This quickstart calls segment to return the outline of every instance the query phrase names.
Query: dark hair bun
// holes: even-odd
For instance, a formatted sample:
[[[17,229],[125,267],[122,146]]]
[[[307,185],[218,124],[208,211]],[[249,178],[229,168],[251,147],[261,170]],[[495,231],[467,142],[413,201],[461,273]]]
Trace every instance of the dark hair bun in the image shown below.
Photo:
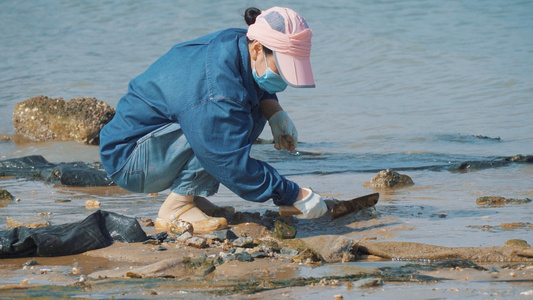
[[[256,20],[257,16],[261,14],[261,10],[258,10],[260,9],[253,7],[247,8],[244,14],[244,18],[248,26],[254,24]]]

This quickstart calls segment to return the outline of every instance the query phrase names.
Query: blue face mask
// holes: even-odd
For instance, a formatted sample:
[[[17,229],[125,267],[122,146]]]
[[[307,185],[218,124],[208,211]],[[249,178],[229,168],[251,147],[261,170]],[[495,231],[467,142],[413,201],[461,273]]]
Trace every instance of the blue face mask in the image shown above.
[[[266,55],[265,57],[266,70],[263,75],[259,77],[256,72],[255,65],[252,72],[254,79],[260,88],[266,91],[271,94],[281,92],[285,90],[288,84],[283,80],[281,76],[274,72],[268,65],[266,61]]]

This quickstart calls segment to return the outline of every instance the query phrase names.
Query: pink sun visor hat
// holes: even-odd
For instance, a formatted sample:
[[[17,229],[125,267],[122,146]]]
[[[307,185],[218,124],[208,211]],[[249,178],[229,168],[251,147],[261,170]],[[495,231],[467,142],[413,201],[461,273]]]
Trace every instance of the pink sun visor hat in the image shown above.
[[[312,32],[303,17],[289,8],[277,7],[273,7],[262,12],[256,19],[255,23],[249,26],[247,33],[247,37],[251,40],[256,40],[263,45],[273,51],[277,66],[281,76],[291,87],[315,87],[315,83],[312,71],[310,59]]]

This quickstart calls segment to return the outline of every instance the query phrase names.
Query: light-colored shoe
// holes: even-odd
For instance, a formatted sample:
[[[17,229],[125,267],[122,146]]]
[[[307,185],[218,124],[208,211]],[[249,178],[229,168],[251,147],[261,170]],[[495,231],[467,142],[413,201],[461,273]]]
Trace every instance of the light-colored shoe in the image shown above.
[[[193,222],[189,222],[193,227],[194,233],[207,233],[215,231],[224,229],[228,227],[226,218],[220,217],[210,217],[204,214],[206,218],[199,221]],[[169,219],[156,218],[154,225],[156,232],[169,231],[170,227],[170,219],[180,219],[180,216],[189,210],[196,206],[193,204],[187,204],[176,211],[175,213],[171,214]]]

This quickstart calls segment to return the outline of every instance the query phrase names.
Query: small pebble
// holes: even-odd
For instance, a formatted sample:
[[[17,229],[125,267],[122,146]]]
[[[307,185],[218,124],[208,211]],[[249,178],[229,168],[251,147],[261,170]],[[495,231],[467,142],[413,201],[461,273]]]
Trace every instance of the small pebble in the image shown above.
[[[94,199],[90,199],[92,200],[87,200],[85,204],[86,209],[96,209],[101,207],[99,206],[101,206],[99,201]]]
[[[20,285],[25,286],[30,284],[30,280],[28,279],[23,279],[20,283]]]
[[[23,266],[31,266],[38,265],[37,261],[32,259],[33,260],[29,260],[24,263]]]
[[[71,271],[71,274],[74,275],[79,275],[81,272],[79,268],[75,267],[73,267]]]

